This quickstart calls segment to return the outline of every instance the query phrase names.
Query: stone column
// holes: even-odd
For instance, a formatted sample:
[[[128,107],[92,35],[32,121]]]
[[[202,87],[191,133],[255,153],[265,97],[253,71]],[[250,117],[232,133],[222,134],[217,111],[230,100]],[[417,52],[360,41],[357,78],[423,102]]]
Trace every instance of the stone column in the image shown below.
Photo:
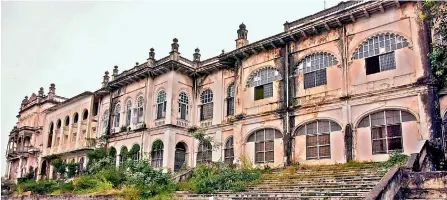
[[[164,145],[163,154],[163,162],[162,167],[164,168],[164,172],[167,168],[172,168],[171,163],[172,159],[169,159],[172,151],[171,132],[171,130],[166,130],[164,134],[164,138],[163,141]]]
[[[222,157],[223,151],[223,145],[224,145],[222,141],[222,131],[220,130],[218,130],[214,135],[213,139],[215,143],[213,144],[212,161],[215,162],[220,160],[223,161],[223,155]],[[221,145],[217,148],[214,148],[214,145],[217,143]]]
[[[81,113],[80,115],[81,117],[80,118],[82,119],[78,120],[77,134],[76,137],[75,145],[75,149],[79,148],[79,135],[80,135],[83,117],[82,109],[81,107],[79,113]]]
[[[19,164],[17,176],[16,178],[18,178],[22,177],[22,157],[19,157]]]

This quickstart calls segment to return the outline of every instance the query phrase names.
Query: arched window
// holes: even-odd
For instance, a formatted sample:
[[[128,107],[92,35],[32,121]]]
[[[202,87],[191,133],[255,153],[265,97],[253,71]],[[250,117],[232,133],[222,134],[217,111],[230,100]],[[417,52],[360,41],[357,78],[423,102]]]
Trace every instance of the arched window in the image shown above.
[[[117,152],[115,148],[114,147],[110,147],[109,154],[109,155],[111,158],[113,165],[116,165],[116,158]]]
[[[371,127],[372,149],[373,154],[378,154],[389,153],[395,151],[399,152],[403,150],[402,139],[402,123],[412,121],[416,121],[416,117],[410,113],[406,111],[400,110],[383,110],[368,115],[363,118],[358,124],[358,128]]]
[[[83,174],[84,170],[84,157],[81,157],[79,161],[79,168],[78,172],[79,174]]]
[[[179,171],[183,168],[184,168],[186,164],[187,152],[187,146],[184,142],[180,142],[176,144],[175,150],[174,167],[174,172],[178,172]]]
[[[53,136],[54,126],[53,122],[51,122],[50,125],[48,137],[47,143],[47,147],[50,148],[52,145],[52,140]]]
[[[161,168],[163,165],[163,152],[164,146],[162,141],[161,140],[157,140],[152,144],[151,157],[151,164],[153,168]]]
[[[366,40],[361,44],[359,48],[355,51],[353,55],[352,60],[365,58],[366,72],[367,75],[381,72],[383,71],[392,70],[396,68],[394,51],[408,46],[407,40],[402,36],[398,35],[394,33],[381,33]]]
[[[341,126],[337,123],[333,121],[329,120],[316,120],[303,125],[296,130],[295,135],[298,136],[306,135],[306,157],[308,160],[313,159],[325,159],[331,157],[330,146],[330,132],[341,131]]]
[[[77,123],[79,119],[79,114],[76,112],[74,115],[73,119],[73,123]]]
[[[103,122],[103,129],[106,130],[107,130],[109,122],[109,111],[110,110],[106,109],[103,114],[103,120],[102,118]]]
[[[86,109],[85,108],[83,112],[83,116],[82,120],[87,120],[88,116],[88,110]]]
[[[225,144],[224,155],[224,159],[225,163],[229,164],[233,164],[234,156],[234,151],[233,140],[233,136],[230,136]]]
[[[201,121],[206,120],[212,119],[213,117],[213,93],[210,89],[206,89],[206,90],[202,92],[201,97],[201,103],[202,105],[200,107],[201,112],[200,119]]]
[[[231,84],[230,84],[227,90],[227,116],[231,116],[234,115],[234,104],[235,88],[235,84],[233,83]]]
[[[132,105],[132,101],[130,100],[128,100],[126,104],[126,125],[130,125],[131,123],[131,119]]]
[[[206,163],[211,163],[212,161],[212,146],[210,142],[208,141],[204,141],[199,144],[197,155],[197,164]]]
[[[66,116],[65,120],[65,124],[63,125],[68,126],[70,124],[70,120],[69,116]]]
[[[137,111],[133,113],[137,113],[137,123],[143,122],[144,106],[144,100],[143,96],[140,96],[137,100]]]
[[[163,90],[159,92],[157,96],[157,108],[156,119],[160,119],[165,117],[166,109],[166,103],[167,105],[166,98],[166,92]]]
[[[261,163],[274,162],[274,139],[278,138],[282,138],[282,135],[278,130],[270,128],[266,128],[268,129],[261,129],[251,134],[248,138],[247,142],[255,142],[255,163]]]
[[[272,68],[264,68],[262,69],[254,72],[251,76],[248,81],[248,87],[254,87],[254,100],[258,100],[270,97],[273,97],[273,81],[282,79],[280,74],[276,69]]]
[[[188,110],[189,100],[187,94],[185,92],[181,92],[179,95],[179,104],[178,117],[183,120],[187,120]]]
[[[115,107],[114,118],[114,127],[119,127],[120,125],[120,115],[121,107],[119,103],[118,104],[117,103]]]
[[[131,152],[128,152],[132,154],[129,156],[131,156],[133,161],[136,162],[140,160],[140,145],[136,144],[135,143],[132,147]]]
[[[120,160],[119,165],[122,166],[123,166],[123,165],[127,159],[128,154],[128,150],[126,146],[123,146],[120,151]]]
[[[305,89],[327,84],[327,67],[333,66],[338,64],[336,57],[331,54],[325,52],[316,53],[311,55],[306,56],[303,60],[299,62],[295,72],[296,75],[303,73],[304,75],[304,89]]]
[[[61,127],[61,121],[62,120],[58,119],[56,124],[58,125],[56,125],[57,129],[60,129]]]

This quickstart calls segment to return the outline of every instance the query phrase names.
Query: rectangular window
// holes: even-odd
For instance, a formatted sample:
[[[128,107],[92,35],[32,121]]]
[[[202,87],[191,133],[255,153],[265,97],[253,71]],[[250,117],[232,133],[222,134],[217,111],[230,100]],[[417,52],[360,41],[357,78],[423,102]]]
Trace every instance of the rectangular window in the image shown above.
[[[261,141],[255,143],[255,162],[258,163],[274,162],[274,141]]]
[[[213,103],[206,103],[208,104],[203,104],[201,107],[201,121],[211,119],[213,118]]]
[[[228,99],[227,97],[227,116],[231,116],[234,115],[234,99],[233,97],[229,97]]]
[[[327,75],[326,68],[320,70],[307,73],[304,74],[304,89],[310,88],[327,84]]]
[[[397,124],[393,125],[389,125],[380,127],[375,127],[371,128],[372,134],[372,148],[373,154],[377,154],[388,153],[391,151],[400,151],[403,149],[402,142],[402,135],[401,124]]]
[[[309,159],[319,159],[330,158],[331,151],[330,150],[330,134],[318,134],[314,135],[307,135],[306,138],[306,143],[307,149],[306,158]]]
[[[180,115],[180,119],[186,120],[187,110],[187,105],[185,104],[180,103],[179,106]]]
[[[273,83],[268,83],[268,84],[257,86],[254,89],[254,100],[258,100],[267,98],[272,97],[273,97]]]
[[[395,59],[394,50],[393,52],[371,57],[365,59],[366,67],[366,74],[368,75],[378,73],[384,71],[396,69]]]

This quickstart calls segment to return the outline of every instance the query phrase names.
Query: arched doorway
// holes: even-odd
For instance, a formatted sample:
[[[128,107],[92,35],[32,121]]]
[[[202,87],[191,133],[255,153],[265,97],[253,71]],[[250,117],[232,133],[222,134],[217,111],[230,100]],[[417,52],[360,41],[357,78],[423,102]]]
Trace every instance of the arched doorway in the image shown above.
[[[42,177],[42,179],[48,178],[48,167],[46,159],[44,162],[43,160],[41,167],[40,174]]]
[[[175,159],[174,168],[174,172],[176,172],[180,171],[185,164],[186,162],[187,146],[185,143],[181,142],[178,142],[175,148]]]

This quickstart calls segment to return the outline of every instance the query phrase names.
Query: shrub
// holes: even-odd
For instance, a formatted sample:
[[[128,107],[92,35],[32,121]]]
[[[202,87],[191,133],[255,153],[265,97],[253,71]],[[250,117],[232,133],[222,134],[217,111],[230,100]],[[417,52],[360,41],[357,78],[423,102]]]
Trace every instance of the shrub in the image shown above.
[[[116,169],[106,169],[101,171],[100,171],[95,175],[97,176],[105,178],[105,180],[111,183],[112,183],[113,187],[117,187],[125,180],[125,176],[123,172],[123,171]]]
[[[111,183],[107,181],[102,177],[101,177],[89,175],[85,176],[82,176],[74,179],[73,184],[73,191],[74,193],[83,194],[87,193],[91,194],[104,193],[108,191],[113,189],[113,187]]]
[[[256,169],[236,169],[228,165],[221,163],[213,163],[213,165],[208,167],[209,166],[201,165],[197,166],[194,171],[193,176],[190,180],[192,186],[189,186],[189,188],[193,189],[195,193],[213,193],[213,192],[229,190],[234,191],[243,191],[248,183],[251,183],[260,179],[261,178],[261,174],[260,170]]]
[[[55,181],[47,180],[40,180],[37,182],[33,181],[29,181],[17,184],[17,191],[23,191],[21,192],[31,191],[32,193],[43,194],[47,194],[51,193],[57,189],[57,184]]]
[[[126,175],[126,185],[131,187],[135,187],[137,189],[141,192],[142,197],[146,198],[151,197],[164,192],[171,193],[175,191],[176,187],[171,178],[171,173],[164,173],[160,170],[154,170],[151,166],[147,161],[144,160],[139,162],[134,162],[130,161],[127,165],[128,169],[125,173]]]
[[[122,189],[121,195],[124,199],[125,200],[135,200],[140,199],[140,191],[137,189],[133,187],[127,187],[127,186]]]

